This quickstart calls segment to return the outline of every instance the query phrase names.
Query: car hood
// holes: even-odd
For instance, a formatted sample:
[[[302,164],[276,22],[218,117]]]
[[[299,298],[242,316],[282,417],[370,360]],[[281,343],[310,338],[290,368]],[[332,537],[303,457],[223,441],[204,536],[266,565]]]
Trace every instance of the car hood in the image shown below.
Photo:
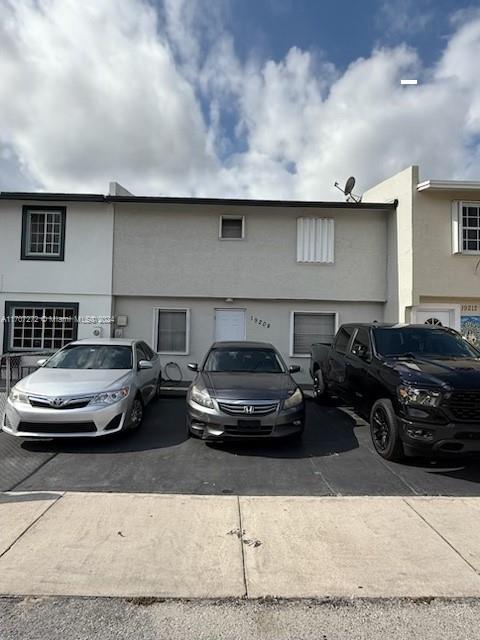
[[[426,384],[434,386],[447,386],[453,389],[480,389],[480,359],[472,358],[425,358],[417,357],[410,359],[389,359],[387,364],[397,371],[404,382],[415,384]]]
[[[68,369],[60,369],[42,367],[18,382],[18,388],[27,393],[48,396],[64,396],[96,393],[110,389],[118,388],[128,383],[131,376],[132,370]]]
[[[204,372],[200,374],[203,383],[212,396],[225,400],[278,400],[287,398],[298,386],[294,381],[289,374],[247,373],[228,373]]]

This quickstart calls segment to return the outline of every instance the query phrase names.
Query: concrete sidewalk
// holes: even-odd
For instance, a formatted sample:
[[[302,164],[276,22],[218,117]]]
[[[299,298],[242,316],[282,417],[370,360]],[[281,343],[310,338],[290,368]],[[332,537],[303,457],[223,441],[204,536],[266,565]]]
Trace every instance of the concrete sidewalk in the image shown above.
[[[271,596],[290,598],[363,597],[480,597],[480,498],[283,497],[188,496],[182,495],[83,493],[0,493],[0,595],[146,596],[188,598],[264,597]]]

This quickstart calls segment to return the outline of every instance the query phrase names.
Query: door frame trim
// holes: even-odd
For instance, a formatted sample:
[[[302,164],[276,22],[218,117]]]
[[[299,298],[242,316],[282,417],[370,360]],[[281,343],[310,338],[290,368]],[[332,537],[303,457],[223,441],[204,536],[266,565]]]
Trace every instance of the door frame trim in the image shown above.
[[[246,319],[246,315],[247,309],[244,307],[215,307],[214,310],[213,336],[213,342],[216,342],[216,323],[217,311],[242,311],[244,314],[244,335],[243,340],[246,340],[247,326]]]
[[[437,303],[422,303],[411,308],[411,323],[415,324],[417,320],[417,311],[423,312],[446,311],[453,313],[453,328],[459,332],[461,328],[461,304]]]

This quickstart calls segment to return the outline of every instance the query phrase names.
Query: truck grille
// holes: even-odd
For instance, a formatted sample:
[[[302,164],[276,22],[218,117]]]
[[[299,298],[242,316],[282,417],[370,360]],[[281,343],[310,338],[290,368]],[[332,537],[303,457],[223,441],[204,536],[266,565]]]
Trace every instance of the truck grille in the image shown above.
[[[461,421],[480,421],[480,390],[470,390],[468,391],[456,391],[451,394],[448,405],[451,413],[454,418]]]
[[[233,403],[223,403],[219,402],[219,407],[221,411],[229,415],[236,416],[265,416],[276,412],[279,404],[278,402],[272,403],[248,403],[248,402],[232,404]]]

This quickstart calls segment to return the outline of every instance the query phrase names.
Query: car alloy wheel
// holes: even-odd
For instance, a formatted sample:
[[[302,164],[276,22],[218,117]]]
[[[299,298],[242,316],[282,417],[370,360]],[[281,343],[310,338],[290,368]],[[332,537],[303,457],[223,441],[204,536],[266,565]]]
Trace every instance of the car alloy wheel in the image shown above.
[[[138,429],[142,423],[143,417],[143,405],[140,399],[138,397],[134,399],[133,403],[130,417],[132,426],[132,429]]]
[[[374,412],[372,418],[372,435],[376,448],[381,451],[385,451],[388,447],[390,442],[391,436],[390,426],[388,421],[388,417],[382,407],[377,407]]]

